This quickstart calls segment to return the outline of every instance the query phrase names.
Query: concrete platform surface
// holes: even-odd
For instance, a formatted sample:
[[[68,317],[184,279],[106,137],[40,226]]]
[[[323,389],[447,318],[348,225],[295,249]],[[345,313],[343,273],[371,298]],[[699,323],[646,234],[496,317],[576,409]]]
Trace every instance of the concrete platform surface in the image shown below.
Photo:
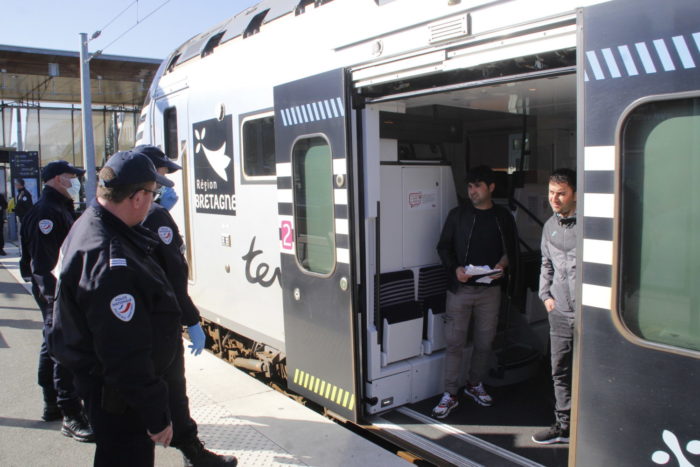
[[[240,466],[406,466],[406,461],[279,393],[209,353],[204,352],[199,356],[186,355],[186,373],[191,412],[199,427],[200,437],[208,448],[217,452],[237,455]],[[35,466],[91,466],[95,445],[76,442],[60,434],[60,422],[41,422],[42,398],[36,375],[42,328],[41,316],[27,285],[19,277],[17,248],[8,243],[5,249],[9,255],[0,258],[0,330],[0,467]],[[156,466],[183,466],[182,456],[176,449],[156,447]]]

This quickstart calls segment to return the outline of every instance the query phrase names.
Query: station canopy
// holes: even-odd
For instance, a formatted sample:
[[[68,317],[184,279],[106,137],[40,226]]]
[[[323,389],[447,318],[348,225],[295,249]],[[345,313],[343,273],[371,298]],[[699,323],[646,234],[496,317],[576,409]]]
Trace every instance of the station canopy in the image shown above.
[[[81,103],[80,54],[75,52],[0,45],[0,100],[5,102],[12,101],[19,103],[53,102],[70,103]],[[98,55],[89,62],[93,105],[122,106],[142,106],[148,89],[161,61],[154,59],[108,55]]]

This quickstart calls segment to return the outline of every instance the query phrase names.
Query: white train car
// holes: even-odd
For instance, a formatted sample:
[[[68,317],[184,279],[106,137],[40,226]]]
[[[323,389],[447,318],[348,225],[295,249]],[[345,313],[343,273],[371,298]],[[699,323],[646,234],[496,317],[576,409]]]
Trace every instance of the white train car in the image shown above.
[[[377,427],[396,442],[437,462],[461,465],[598,465],[602,462],[637,466],[661,459],[667,431],[683,440],[697,433],[697,403],[671,388],[679,370],[698,376],[698,311],[693,307],[675,323],[692,323],[682,341],[658,344],[625,322],[620,277],[625,225],[616,214],[623,213],[625,155],[619,150],[624,119],[636,101],[662,93],[683,93],[697,100],[700,56],[699,7],[695,1],[492,0],[265,0],[186,42],[161,64],[143,109],[137,142],[156,144],[184,167],[174,178],[181,198],[172,211],[184,237],[191,270],[190,293],[201,311],[215,352],[240,366],[287,379],[288,387],[341,419]],[[434,247],[448,211],[466,198],[465,170],[486,163],[498,171],[497,200],[511,209],[519,227],[522,252],[512,293],[504,302],[489,382],[498,399],[491,410],[466,407],[440,424],[427,416],[443,388],[445,278]],[[571,449],[537,450],[526,441],[532,426],[545,424],[551,412],[546,395],[548,384],[536,386],[548,344],[546,313],[536,295],[541,224],[550,214],[545,194],[548,173],[559,167],[579,168],[579,266],[573,439]],[[668,413],[641,424],[645,404],[659,402],[658,393],[629,398],[652,380],[632,373],[651,359],[657,364],[653,385],[666,378]],[[600,349],[626,353],[631,360],[608,362]],[[624,417],[601,428],[601,421],[613,413]]]

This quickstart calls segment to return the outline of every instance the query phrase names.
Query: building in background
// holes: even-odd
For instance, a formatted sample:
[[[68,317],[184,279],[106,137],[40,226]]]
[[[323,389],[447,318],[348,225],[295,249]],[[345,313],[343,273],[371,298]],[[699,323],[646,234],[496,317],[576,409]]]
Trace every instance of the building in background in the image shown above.
[[[0,45],[0,147],[4,150],[39,151],[40,167],[53,160],[64,159],[79,167],[83,166],[80,74],[79,53],[73,52]],[[96,167],[103,165],[106,156],[120,149],[133,146],[141,107],[152,79],[159,65],[159,60],[98,54],[90,62],[93,125]],[[7,155],[0,152],[0,161]]]
[[[63,159],[78,167],[84,167],[83,146],[80,69],[80,54],[76,52],[0,45],[0,193],[5,193],[9,200],[13,195],[11,160],[16,152],[38,152],[38,170],[51,161]],[[160,64],[160,60],[109,55],[96,55],[90,61],[90,78],[92,101],[92,118],[95,153],[95,167],[101,167],[109,155],[121,149],[133,147],[141,109],[151,82]],[[41,188],[38,184],[35,191],[40,192]]]

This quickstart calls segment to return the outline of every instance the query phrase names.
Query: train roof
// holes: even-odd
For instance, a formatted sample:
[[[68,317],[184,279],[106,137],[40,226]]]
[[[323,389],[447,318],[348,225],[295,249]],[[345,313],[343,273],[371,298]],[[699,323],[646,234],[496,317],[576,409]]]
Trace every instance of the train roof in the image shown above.
[[[261,0],[260,2],[244,10],[232,17],[220,23],[209,30],[193,37],[178,48],[168,59],[168,71],[175,67],[197,56],[203,57],[213,52],[216,47],[233,39],[240,36],[245,37],[258,33],[264,25],[280,17],[293,12],[297,15],[304,13],[307,6],[311,5],[320,6],[333,0]]]

